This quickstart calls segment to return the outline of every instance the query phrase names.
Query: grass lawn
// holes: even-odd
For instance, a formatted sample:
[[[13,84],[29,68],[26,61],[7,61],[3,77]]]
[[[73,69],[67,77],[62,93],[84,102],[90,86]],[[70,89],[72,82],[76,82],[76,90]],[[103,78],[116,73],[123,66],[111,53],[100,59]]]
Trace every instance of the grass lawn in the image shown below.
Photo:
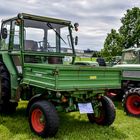
[[[74,113],[60,113],[60,126],[59,130],[57,134],[54,138],[49,138],[46,140],[139,140],[140,138],[140,119],[135,118],[126,116],[121,107],[118,107],[117,110],[116,119],[113,125],[109,127],[105,127],[99,126],[95,124],[90,124],[87,119],[86,115],[80,115],[78,112]],[[28,120],[26,116],[25,115],[25,111],[27,103],[28,102],[20,102],[16,113],[12,115],[8,116],[4,115],[0,115],[0,140],[39,140],[43,139],[37,136],[33,133],[31,131],[28,124]]]

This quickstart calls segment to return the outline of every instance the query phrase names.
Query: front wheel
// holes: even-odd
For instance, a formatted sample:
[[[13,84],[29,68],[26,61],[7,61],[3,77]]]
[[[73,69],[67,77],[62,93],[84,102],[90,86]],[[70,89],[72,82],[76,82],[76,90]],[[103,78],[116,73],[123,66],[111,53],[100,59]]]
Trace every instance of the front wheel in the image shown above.
[[[31,130],[35,132],[38,135],[42,137],[52,137],[57,133],[59,124],[59,118],[55,108],[50,102],[43,100],[42,101],[38,101],[33,104],[30,109],[29,114],[29,122]]]
[[[96,109],[96,114],[95,112],[91,114],[87,114],[87,116],[90,122],[93,123],[97,123],[99,125],[108,126],[112,124],[114,122],[116,114],[115,107],[112,101],[112,100],[105,96],[103,96],[99,99],[98,100],[98,105]]]
[[[133,88],[127,91],[126,92],[123,97],[122,103],[124,108],[124,112],[125,111],[127,115],[138,117],[140,117],[140,88]]]

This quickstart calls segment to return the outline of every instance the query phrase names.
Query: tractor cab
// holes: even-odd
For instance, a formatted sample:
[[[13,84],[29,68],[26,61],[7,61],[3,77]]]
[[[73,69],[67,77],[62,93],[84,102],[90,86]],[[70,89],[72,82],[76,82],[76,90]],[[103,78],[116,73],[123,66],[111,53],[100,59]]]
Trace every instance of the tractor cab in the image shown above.
[[[140,64],[140,48],[131,48],[123,50],[121,62],[123,64]]]
[[[1,37],[0,46],[0,50],[7,52],[9,53],[12,58],[13,62],[17,69],[18,73],[22,73],[24,64],[29,63],[37,63],[56,64],[70,64],[74,62],[75,55],[74,46],[74,40],[72,36],[72,30],[74,27],[76,31],[77,30],[78,24],[74,24],[74,26],[73,27],[70,21],[68,21],[64,20],[38,16],[21,13],[23,14],[18,14],[18,16],[11,19],[5,20],[2,22],[1,33]],[[76,39],[77,41],[77,36]]]
[[[126,67],[124,68],[128,67],[126,68],[140,67],[140,48],[128,48],[130,49],[126,49],[122,51],[122,54],[121,61],[112,67],[118,67],[122,68]]]

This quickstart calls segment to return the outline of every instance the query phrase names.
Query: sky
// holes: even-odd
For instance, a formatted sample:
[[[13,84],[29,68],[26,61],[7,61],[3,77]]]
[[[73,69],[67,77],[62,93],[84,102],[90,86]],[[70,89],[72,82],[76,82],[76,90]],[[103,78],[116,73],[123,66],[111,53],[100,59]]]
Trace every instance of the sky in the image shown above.
[[[39,15],[52,17],[70,20],[73,23],[78,22],[79,24],[79,31],[75,34],[79,37],[79,41],[77,46],[75,48],[85,50],[88,49],[100,51],[103,47],[104,41],[108,33],[110,33],[111,29],[115,29],[118,30],[121,25],[120,19],[123,17],[126,12],[127,9],[130,9],[134,7],[140,7],[140,1],[138,0],[0,0],[0,19],[4,19],[15,16],[19,13],[27,13]]]

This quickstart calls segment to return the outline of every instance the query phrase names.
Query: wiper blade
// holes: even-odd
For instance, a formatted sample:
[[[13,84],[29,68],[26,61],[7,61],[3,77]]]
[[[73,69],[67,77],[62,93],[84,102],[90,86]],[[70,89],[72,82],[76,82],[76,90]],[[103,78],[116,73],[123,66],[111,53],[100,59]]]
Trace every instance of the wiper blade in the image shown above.
[[[67,43],[65,41],[58,32],[54,29],[52,25],[48,22],[47,25],[50,29],[52,29],[61,40],[67,45]]]

